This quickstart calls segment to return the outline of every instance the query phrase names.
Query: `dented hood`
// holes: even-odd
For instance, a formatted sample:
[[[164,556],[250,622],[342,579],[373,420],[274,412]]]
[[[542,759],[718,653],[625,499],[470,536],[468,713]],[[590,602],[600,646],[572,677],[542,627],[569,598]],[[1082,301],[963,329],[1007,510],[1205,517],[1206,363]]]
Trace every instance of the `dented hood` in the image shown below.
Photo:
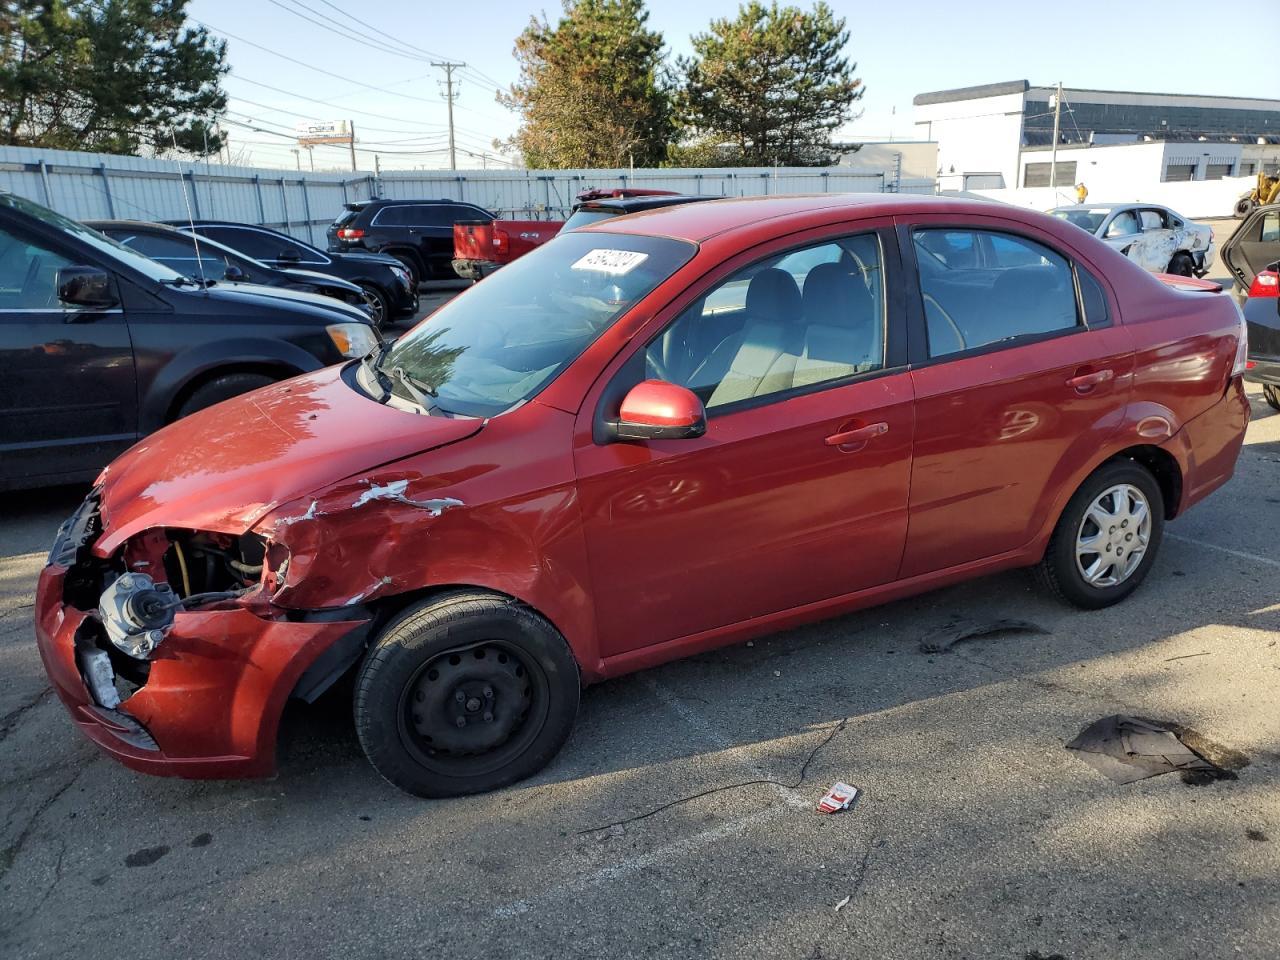
[[[483,420],[417,415],[379,404],[346,384],[336,366],[255,391],[184,418],[141,441],[110,465],[101,477],[104,532],[94,550],[107,556],[128,538],[147,528],[165,526],[242,534],[275,505],[307,495],[349,476],[471,436],[481,429]]]

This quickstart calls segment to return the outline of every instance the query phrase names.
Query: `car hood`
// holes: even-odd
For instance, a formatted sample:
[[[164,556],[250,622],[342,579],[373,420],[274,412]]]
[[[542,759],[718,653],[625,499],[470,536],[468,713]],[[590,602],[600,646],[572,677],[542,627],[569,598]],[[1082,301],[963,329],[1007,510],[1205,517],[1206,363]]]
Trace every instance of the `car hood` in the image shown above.
[[[205,291],[194,292],[193,296],[206,294],[213,299],[226,302],[234,302],[266,310],[278,310],[282,308],[295,313],[312,315],[317,321],[328,323],[357,321],[369,323],[368,315],[357,308],[330,297],[318,294],[248,283],[220,281]]]
[[[341,289],[351,293],[360,294],[362,289],[355,283],[327,274],[311,270],[290,268],[283,268],[281,272],[298,281],[324,285],[336,289]]]
[[[377,263],[392,266],[398,266],[400,262],[390,255],[355,251],[346,251],[342,252],[330,252],[326,254],[335,260],[353,263],[360,262]]]
[[[127,539],[151,527],[176,527],[237,534],[245,532],[277,505],[316,492],[336,482],[401,459],[470,437],[481,430],[484,421],[420,415],[381,405],[345,383],[341,367],[330,367],[237,397],[177,421],[141,441],[106,468],[101,476],[103,533],[94,549],[102,556],[110,555]]]

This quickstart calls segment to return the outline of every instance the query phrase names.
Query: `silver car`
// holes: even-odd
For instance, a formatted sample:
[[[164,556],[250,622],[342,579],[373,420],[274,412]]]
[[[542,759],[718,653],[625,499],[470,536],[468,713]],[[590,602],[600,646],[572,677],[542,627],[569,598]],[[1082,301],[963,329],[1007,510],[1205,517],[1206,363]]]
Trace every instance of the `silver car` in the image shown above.
[[[1193,222],[1166,207],[1155,204],[1082,204],[1055,208],[1047,213],[1087,230],[1150,272],[1201,277],[1208,272],[1213,263],[1214,235],[1211,228]]]

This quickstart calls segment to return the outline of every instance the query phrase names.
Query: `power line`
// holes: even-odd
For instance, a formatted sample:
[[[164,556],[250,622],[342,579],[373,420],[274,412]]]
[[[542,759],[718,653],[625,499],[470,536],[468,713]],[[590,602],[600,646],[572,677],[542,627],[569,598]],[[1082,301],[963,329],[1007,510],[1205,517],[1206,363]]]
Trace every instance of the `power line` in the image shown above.
[[[388,53],[409,59],[425,62],[429,58],[404,52],[344,26],[326,15],[295,0],[291,0],[297,6],[338,26],[332,26],[285,5],[278,0],[268,0],[274,5],[302,19],[349,41],[383,53]]]
[[[337,73],[332,72],[286,55],[229,32],[194,19],[192,21],[209,30],[217,32],[262,51],[287,61],[322,74],[378,92],[415,101],[438,104],[443,101],[400,93],[380,86],[365,83]]]

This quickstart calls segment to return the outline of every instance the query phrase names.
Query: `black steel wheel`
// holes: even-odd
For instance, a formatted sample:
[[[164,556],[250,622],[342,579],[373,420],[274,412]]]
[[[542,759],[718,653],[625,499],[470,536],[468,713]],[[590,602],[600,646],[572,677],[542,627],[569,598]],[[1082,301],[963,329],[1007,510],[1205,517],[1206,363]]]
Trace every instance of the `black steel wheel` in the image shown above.
[[[405,791],[425,797],[455,796],[491,790],[525,778],[547,764],[568,737],[578,707],[579,679],[576,662],[563,638],[544,618],[507,598],[481,593],[460,592],[437,597],[410,609],[390,624],[368,653],[356,683],[355,710],[357,733],[368,758],[381,775]]]

